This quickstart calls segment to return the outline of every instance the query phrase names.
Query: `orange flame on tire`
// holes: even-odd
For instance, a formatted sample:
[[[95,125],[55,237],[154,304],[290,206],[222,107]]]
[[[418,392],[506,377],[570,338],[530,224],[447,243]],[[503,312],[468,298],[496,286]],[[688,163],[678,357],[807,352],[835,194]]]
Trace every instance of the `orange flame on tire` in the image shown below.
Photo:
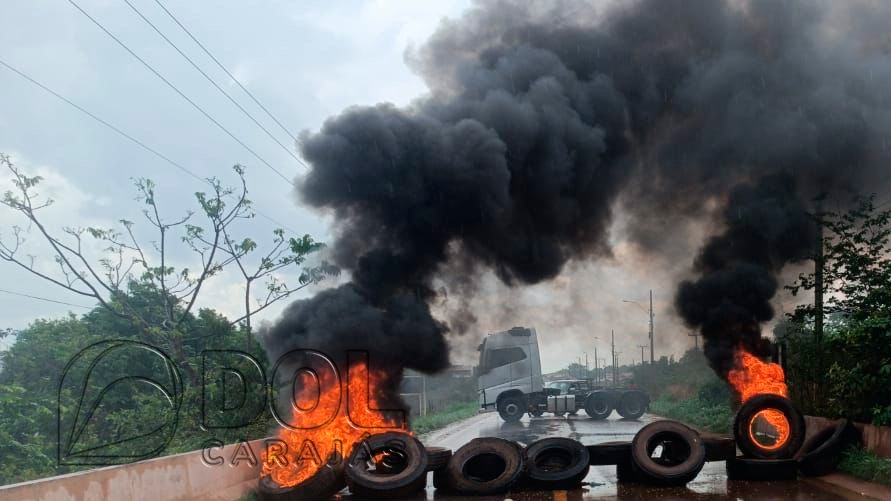
[[[771,394],[787,397],[788,391],[782,367],[778,364],[765,362],[740,347],[735,354],[736,368],[730,370],[728,374],[728,380],[731,385],[740,396],[742,404],[758,394]],[[753,416],[748,425],[748,433],[753,443],[768,451],[780,448],[788,441],[790,434],[790,425],[788,420],[782,412],[776,409],[764,409]]]
[[[381,406],[374,389],[388,386],[384,373],[371,372],[363,361],[350,369],[349,381],[341,390],[337,381],[317,380],[323,375],[305,372],[298,373],[297,391],[294,397],[294,403],[299,411],[294,413],[289,424],[301,429],[282,428],[277,436],[286,447],[268,448],[262,455],[261,477],[269,476],[280,487],[296,486],[308,480],[326,464],[341,464],[347,460],[355,445],[371,434],[404,429],[402,424],[388,418],[385,413],[377,411]],[[324,411],[336,409],[336,413],[330,421],[314,428],[308,428],[314,425],[315,410],[325,416]],[[328,387],[329,391],[319,391]]]

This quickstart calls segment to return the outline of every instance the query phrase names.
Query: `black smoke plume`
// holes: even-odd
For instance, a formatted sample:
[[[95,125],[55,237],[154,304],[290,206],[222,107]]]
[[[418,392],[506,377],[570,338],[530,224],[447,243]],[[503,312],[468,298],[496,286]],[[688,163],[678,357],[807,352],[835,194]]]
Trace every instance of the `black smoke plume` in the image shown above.
[[[725,208],[715,223],[715,237],[695,262],[702,279],[681,285],[676,306],[687,322],[702,329],[713,367],[723,374],[727,367],[726,346],[741,342],[757,350],[761,323],[773,317],[770,302],[777,288],[776,271],[807,254],[814,232],[805,201],[820,191],[837,195],[879,188],[891,121],[891,62],[886,24],[889,6],[872,2],[646,0],[620,3],[493,1],[478,4],[458,20],[446,21],[423,47],[407,54],[408,63],[424,78],[431,92],[403,108],[385,104],[350,108],[326,121],[319,132],[302,134],[300,148],[312,169],[298,182],[300,202],[334,216],[336,234],[332,246],[335,262],[350,273],[351,283],[291,304],[265,337],[274,354],[296,346],[333,352],[362,347],[399,374],[404,366],[434,372],[448,364],[446,332],[472,328],[470,309],[479,270],[491,269],[508,285],[534,284],[557,276],[569,259],[594,259],[610,254],[608,230],[618,207],[631,217],[631,238],[649,252],[659,253],[659,236],[687,217],[713,221],[715,204]],[[442,297],[441,283],[465,302],[454,318],[435,319],[428,306]]]

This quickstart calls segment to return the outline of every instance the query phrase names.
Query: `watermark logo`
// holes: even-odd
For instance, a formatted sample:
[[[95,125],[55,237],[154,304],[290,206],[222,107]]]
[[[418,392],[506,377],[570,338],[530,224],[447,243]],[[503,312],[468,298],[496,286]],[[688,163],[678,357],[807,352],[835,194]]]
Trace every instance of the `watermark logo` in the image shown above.
[[[161,455],[176,433],[184,397],[183,383],[174,361],[159,348],[129,340],[111,340],[93,344],[79,352],[63,370],[58,393],[58,464],[103,466],[129,463]],[[347,351],[347,369],[343,375],[330,357],[318,351],[301,349],[285,353],[274,365],[269,378],[261,363],[249,354],[235,350],[206,350],[200,354],[200,428],[211,433],[215,430],[236,430],[252,425],[262,418],[267,408],[282,428],[303,433],[327,426],[335,419],[345,417],[353,428],[375,430],[385,420],[389,429],[406,428],[405,410],[399,409],[372,409],[370,394],[372,390],[368,370],[368,352]],[[244,462],[254,466],[258,457],[248,441],[242,440],[233,446],[225,459],[218,454],[224,443],[217,438],[210,438],[203,443],[202,458],[207,466],[227,464],[234,466]],[[287,461],[288,443],[272,439],[265,442],[266,456],[274,461]],[[323,461],[319,443],[302,443],[296,458],[318,464]],[[324,444],[324,462],[334,458],[342,460],[344,443],[336,436],[330,444]],[[297,398],[298,390],[312,388],[313,398]]]
[[[127,340],[110,340],[96,343],[80,351],[63,370],[58,391],[57,423],[58,441],[57,458],[59,465],[106,465],[123,464],[156,456],[162,452],[174,437],[183,396],[182,382],[176,365],[162,350],[144,343]],[[126,424],[116,426],[114,420],[129,415]]]

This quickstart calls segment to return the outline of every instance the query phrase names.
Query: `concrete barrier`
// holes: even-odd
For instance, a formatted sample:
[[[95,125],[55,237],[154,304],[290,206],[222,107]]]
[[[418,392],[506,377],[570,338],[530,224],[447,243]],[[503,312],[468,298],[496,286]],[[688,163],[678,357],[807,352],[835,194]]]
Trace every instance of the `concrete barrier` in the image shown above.
[[[260,468],[261,453],[264,449],[264,438],[247,443],[257,460],[252,464],[247,459],[238,460],[234,466],[231,459],[238,453],[244,457],[244,445],[240,451],[238,443],[212,450],[214,457],[222,458],[224,464],[208,466],[202,458],[202,450],[151,459],[130,464],[106,467],[0,487],[0,499],[22,501],[175,501],[198,500],[235,501],[256,486]]]
[[[865,450],[881,457],[887,458],[891,458],[891,427],[879,426],[861,423],[854,423],[855,427],[861,432]],[[809,438],[820,430],[827,427],[834,426],[837,422],[837,420],[813,416],[805,416],[807,430],[806,437]]]

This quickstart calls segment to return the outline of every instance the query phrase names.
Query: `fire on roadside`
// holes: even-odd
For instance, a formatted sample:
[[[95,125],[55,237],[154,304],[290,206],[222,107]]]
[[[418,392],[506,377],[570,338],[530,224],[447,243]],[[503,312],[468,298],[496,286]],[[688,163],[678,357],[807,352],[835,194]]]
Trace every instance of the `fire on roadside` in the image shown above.
[[[728,374],[728,380],[740,397],[743,404],[753,397],[760,394],[771,394],[787,397],[788,393],[784,372],[780,365],[763,361],[743,348],[738,348],[735,354],[735,368],[730,370]],[[780,448],[788,441],[790,434],[790,424],[784,413],[776,409],[767,408],[756,413],[748,424],[748,432],[753,443],[768,451]]]
[[[317,379],[327,377],[334,379],[333,375],[326,376],[305,371],[299,373],[294,397],[295,411],[291,419],[292,428],[283,427],[277,436],[286,446],[283,453],[270,452],[269,448],[262,456],[261,478],[268,476],[280,487],[291,487],[299,485],[312,477],[325,463],[334,464],[346,460],[355,446],[370,434],[403,429],[402,425],[395,420],[389,419],[387,413],[375,411],[382,406],[371,389],[384,386],[386,377],[383,373],[369,370],[366,363],[362,362],[349,367],[349,376],[342,392],[337,381]],[[316,410],[324,415],[324,411],[336,409],[336,413],[330,421],[311,428],[316,423],[312,420]]]

